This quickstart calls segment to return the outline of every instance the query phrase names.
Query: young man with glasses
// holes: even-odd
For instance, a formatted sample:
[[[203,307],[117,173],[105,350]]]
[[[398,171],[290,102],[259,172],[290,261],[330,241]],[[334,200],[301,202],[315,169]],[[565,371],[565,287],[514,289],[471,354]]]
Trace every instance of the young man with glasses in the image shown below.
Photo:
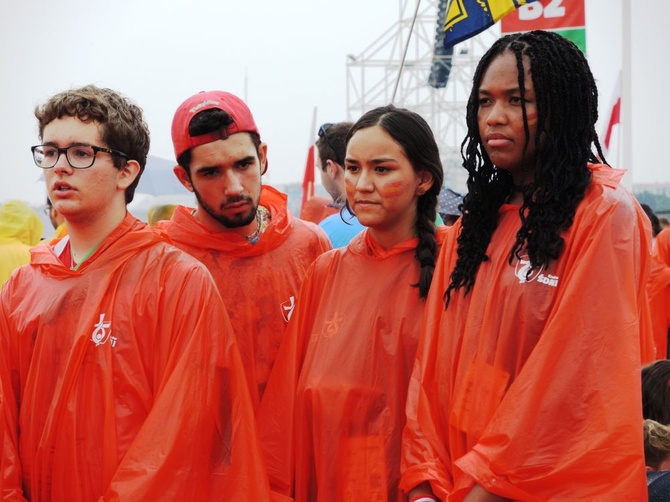
[[[2,467],[5,500],[87,501],[92,500],[268,500],[267,479],[260,463],[251,405],[235,339],[224,307],[210,274],[198,261],[165,242],[162,236],[128,213],[125,206],[132,199],[149,150],[149,133],[140,108],[110,89],[88,86],[58,94],[36,109],[41,144],[32,148],[35,164],[43,169],[49,198],[68,223],[68,235],[59,241],[33,249],[31,263],[14,274],[0,295],[0,381],[4,391],[6,432],[3,440]]]
[[[326,234],[316,225],[293,217],[287,207],[287,196],[260,181],[267,168],[267,145],[263,143],[251,112],[245,103],[233,94],[221,91],[210,91],[191,96],[178,107],[172,123],[172,136],[177,163],[173,171],[182,184],[197,197],[197,208],[178,206],[170,221],[159,222],[159,228],[165,228],[175,244],[204,263],[213,275],[226,305],[240,348],[253,403],[257,406],[263,394],[285,328],[291,317],[299,289],[306,271],[315,258],[331,247]]]
[[[336,124],[326,123],[320,127],[315,145],[317,149],[316,165],[319,170],[322,183],[333,199],[333,204],[339,209],[337,213],[330,215],[320,222],[319,226],[325,230],[334,248],[345,247],[355,235],[361,232],[364,228],[346,205],[346,197],[344,177],[345,172],[344,161],[346,150],[346,137],[353,123],[349,122],[341,122]]]

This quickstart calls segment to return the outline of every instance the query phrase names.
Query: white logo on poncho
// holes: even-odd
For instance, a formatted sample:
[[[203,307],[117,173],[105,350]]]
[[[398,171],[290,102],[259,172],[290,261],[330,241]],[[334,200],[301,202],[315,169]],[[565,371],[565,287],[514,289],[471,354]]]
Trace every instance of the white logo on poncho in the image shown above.
[[[521,284],[536,281],[549,286],[556,287],[558,286],[559,277],[554,275],[542,273],[544,266],[542,266],[534,270],[529,274],[531,267],[530,261],[527,255],[525,255],[518,259],[515,269],[515,274]]]
[[[111,336],[111,321],[105,323],[105,314],[101,313],[99,318],[99,322],[94,325],[94,329],[91,336],[91,340],[98,346],[104,344],[110,339],[112,347],[114,347],[116,343],[116,338]]]

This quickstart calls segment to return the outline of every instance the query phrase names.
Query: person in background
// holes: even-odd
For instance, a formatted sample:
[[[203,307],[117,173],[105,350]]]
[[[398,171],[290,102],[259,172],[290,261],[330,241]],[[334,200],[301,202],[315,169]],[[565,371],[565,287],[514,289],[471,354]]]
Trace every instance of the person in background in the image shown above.
[[[417,113],[387,105],[367,112],[351,127],[346,138],[345,183],[347,200],[366,229],[345,246],[318,257],[306,276],[259,413],[259,427],[272,489],[277,494],[298,501],[401,500],[399,488],[401,432],[405,421],[405,402],[407,385],[419,336],[425,298],[429,290],[439,243],[446,228],[437,233],[434,222],[443,173],[438,148],[428,124]]]
[[[316,166],[321,177],[322,184],[331,196],[333,200],[332,205],[338,210],[321,221],[318,225],[325,230],[334,248],[346,246],[354,236],[363,231],[364,227],[346,204],[344,159],[346,146],[346,137],[353,124],[349,122],[340,122],[335,124],[327,123],[322,125],[319,129],[316,144]]]
[[[30,254],[29,249],[40,242],[44,230],[40,218],[30,206],[20,200],[9,200],[0,206],[0,288],[8,280],[14,270],[30,262]]]
[[[670,502],[670,426],[662,424],[650,419],[645,419],[643,427],[644,429],[644,442],[645,462],[647,469],[647,478],[649,502]]]
[[[177,109],[172,122],[172,137],[177,165],[173,171],[181,183],[197,197],[197,208],[178,206],[171,220],[158,223],[176,245],[205,264],[212,274],[227,308],[240,347],[253,405],[257,406],[261,398],[286,326],[292,315],[297,295],[306,270],[316,257],[331,248],[327,236],[317,225],[294,218],[288,210],[286,195],[262,183],[261,177],[267,170],[267,145],[263,142],[253,117],[247,105],[235,95],[223,91],[200,92],[185,100]]]
[[[156,226],[159,221],[168,220],[171,218],[177,206],[173,204],[164,204],[160,205],[157,205],[150,207],[147,213],[147,223],[151,226]]]
[[[653,249],[656,237],[660,233],[662,229],[659,218],[658,217],[650,206],[646,204],[642,203],[640,205],[649,219],[651,224],[652,235],[653,239],[652,244],[652,249]]]
[[[168,243],[164,237],[126,211],[147,160],[149,132],[140,108],[116,91],[91,85],[55,94],[35,110],[41,144],[31,147],[35,164],[43,170],[49,199],[68,224],[68,235],[54,243],[34,247],[30,264],[19,268],[0,292],[0,385],[4,392],[5,424],[2,453],[3,500],[31,500],[79,502],[103,500],[268,500],[269,491],[253,420],[253,412],[236,343],[226,311],[209,272],[202,264]]]
[[[655,348],[655,358],[668,358],[668,342],[670,326],[670,266],[662,262],[656,251],[656,237],[662,230],[659,219],[650,206],[646,204],[640,204],[650,221],[652,230],[652,247],[653,253],[647,289],[650,311],[650,316]]]
[[[666,228],[657,233],[655,237],[655,242],[653,250],[654,255],[659,261],[667,266],[670,266],[670,229]]]
[[[45,213],[49,218],[52,225],[55,231],[51,239],[59,239],[67,235],[67,230],[65,220],[63,216],[54,208],[48,196],[47,195],[46,201],[46,205],[44,209]]]
[[[623,173],[597,161],[604,158],[596,132],[598,91],[586,58],[574,43],[553,32],[534,31],[500,37],[482,57],[476,69],[467,109],[467,136],[461,149],[468,178],[462,217],[450,229],[438,259],[407,399],[407,423],[403,437],[403,487],[411,500],[488,501],[519,500],[643,500],[646,495],[640,387],[633,377],[654,354],[650,333],[642,329],[648,325],[645,287],[649,268],[651,237],[648,219],[631,193],[619,184]]]
[[[463,199],[462,195],[448,188],[443,187],[438,198],[438,211],[445,225],[452,226],[461,215],[461,211],[459,208],[462,203]]]

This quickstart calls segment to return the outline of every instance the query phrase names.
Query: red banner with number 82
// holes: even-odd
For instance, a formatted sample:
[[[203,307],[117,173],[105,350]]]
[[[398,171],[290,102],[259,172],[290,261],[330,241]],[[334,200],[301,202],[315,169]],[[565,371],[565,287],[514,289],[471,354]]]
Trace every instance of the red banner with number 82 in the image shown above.
[[[549,30],[580,28],[585,28],[585,15],[584,0],[541,0],[524,5],[512,12],[501,20],[501,33],[525,32],[538,29]]]

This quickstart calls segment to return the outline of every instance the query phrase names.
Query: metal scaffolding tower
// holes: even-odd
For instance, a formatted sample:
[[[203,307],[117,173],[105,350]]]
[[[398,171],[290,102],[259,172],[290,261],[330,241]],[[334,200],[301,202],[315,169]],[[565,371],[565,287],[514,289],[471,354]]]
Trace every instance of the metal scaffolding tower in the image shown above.
[[[436,55],[436,47],[442,45],[442,26],[447,0],[399,0],[397,22],[357,56],[349,55],[347,59],[347,118],[354,121],[369,109],[391,103],[397,106],[410,109],[422,115],[430,125],[440,148],[445,174],[444,185],[461,192],[465,190],[466,171],[461,167],[460,145],[465,135],[465,111],[475,67],[480,57],[499,35],[499,30],[491,29],[456,46],[453,55]],[[436,88],[428,84],[433,64],[452,66],[446,87]],[[403,56],[407,46],[407,53],[403,64]]]

